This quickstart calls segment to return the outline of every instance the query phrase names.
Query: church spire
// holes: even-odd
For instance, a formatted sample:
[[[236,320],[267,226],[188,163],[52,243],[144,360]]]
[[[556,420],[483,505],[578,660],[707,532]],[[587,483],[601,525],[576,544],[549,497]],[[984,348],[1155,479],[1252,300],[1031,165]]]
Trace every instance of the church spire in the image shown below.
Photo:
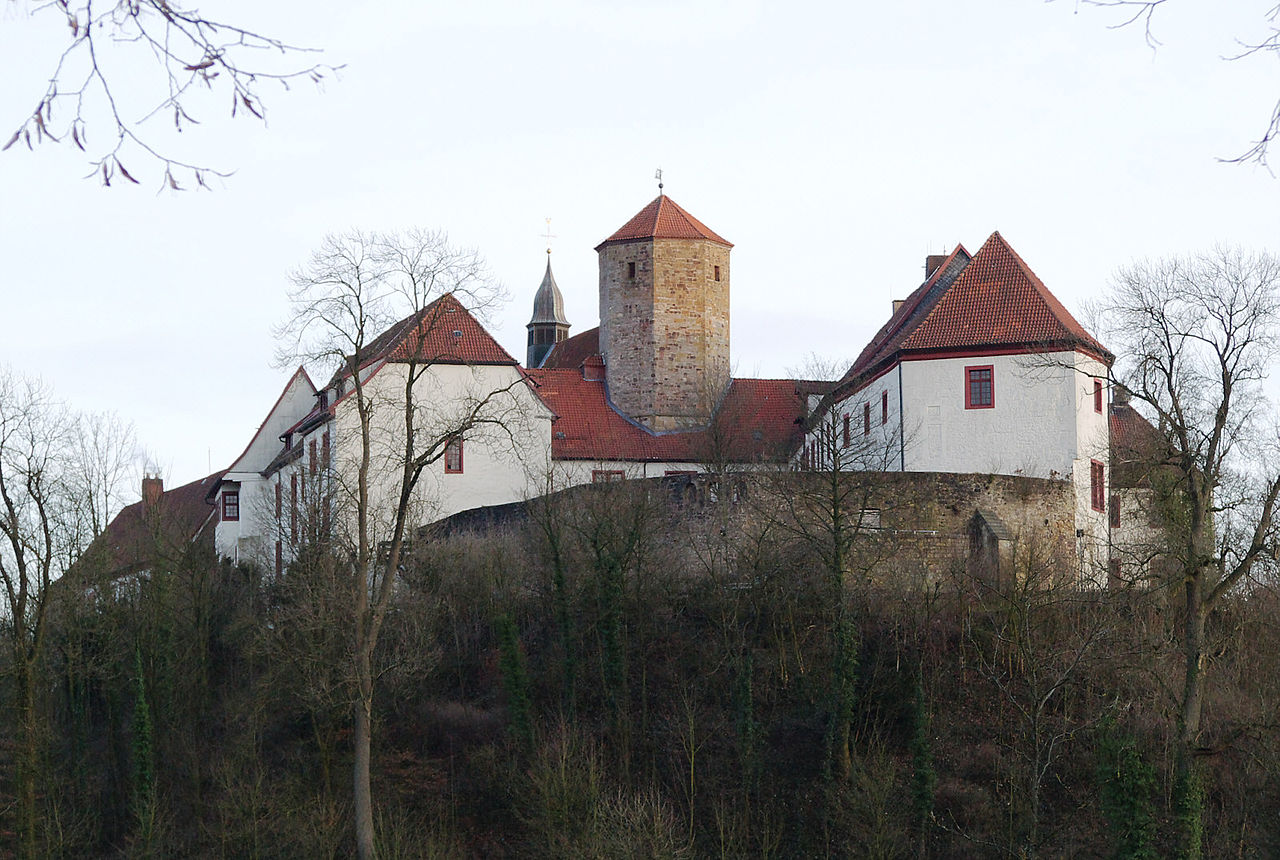
[[[527,367],[538,367],[555,344],[565,339],[570,325],[565,315],[563,298],[552,272],[549,248],[544,278],[535,294],[532,317],[528,325]]]

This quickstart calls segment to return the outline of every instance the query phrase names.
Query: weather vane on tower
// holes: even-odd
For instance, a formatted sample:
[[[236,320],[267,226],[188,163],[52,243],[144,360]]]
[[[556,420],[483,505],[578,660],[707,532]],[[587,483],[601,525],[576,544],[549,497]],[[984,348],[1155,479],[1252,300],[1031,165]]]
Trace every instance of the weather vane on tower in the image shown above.
[[[551,240],[557,237],[551,233],[551,219],[549,216],[545,218],[546,230],[544,234],[543,233],[547,246],[546,252],[549,256],[552,252],[551,245]]]
[[[661,196],[663,190],[663,184],[662,180],[663,176],[663,170],[659,167],[655,172],[655,178],[658,182],[658,188]]]

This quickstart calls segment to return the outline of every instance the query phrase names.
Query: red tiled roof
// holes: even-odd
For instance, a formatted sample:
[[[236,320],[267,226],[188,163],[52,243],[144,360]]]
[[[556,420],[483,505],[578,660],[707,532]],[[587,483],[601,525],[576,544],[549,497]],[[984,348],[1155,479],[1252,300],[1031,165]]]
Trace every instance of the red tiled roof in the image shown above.
[[[423,363],[464,364],[519,364],[516,360],[502,348],[452,293],[446,293],[415,313],[398,321],[365,345],[359,366],[365,367],[379,360],[406,361],[413,359]],[[337,371],[326,387],[332,387],[339,378],[347,376],[351,369],[351,357],[348,355],[346,366]]]
[[[1110,353],[1082,327],[1000,235],[995,231],[921,322],[903,342],[903,349],[950,349],[980,346],[1067,344],[1086,348],[1104,358],[1110,358]]]
[[[552,349],[547,355],[540,367],[550,369],[575,369],[581,367],[588,357],[600,354],[599,337],[599,326],[568,338],[554,345]]]
[[[1150,472],[1156,467],[1163,440],[1148,420],[1127,403],[1116,400],[1110,404],[1108,417],[1110,434],[1112,473],[1110,483],[1115,487],[1137,487],[1147,483]]]
[[[906,353],[1009,348],[1015,351],[1049,346],[1086,349],[1109,363],[1113,356],[1073,318],[1073,317],[998,232],[994,232],[972,258],[960,244],[937,270],[903,303],[862,352],[841,383],[851,383],[873,376]]]
[[[216,509],[206,499],[207,494],[218,485],[227,470],[222,470],[207,477],[164,492],[157,503],[144,512],[142,501],[124,507],[85,552],[78,564],[81,574],[87,576],[114,576],[141,569],[165,560],[173,561],[192,543],[201,538],[212,539],[212,530],[205,527],[212,523]]]
[[[595,247],[595,251],[609,244],[643,240],[653,238],[684,239],[704,239],[730,247],[732,244],[711,230],[668,197],[660,194],[611,236]]]
[[[608,403],[603,382],[586,380],[577,369],[541,369],[528,371],[539,397],[558,415],[552,426],[552,454],[554,459],[606,461],[707,462],[717,459],[732,462],[774,461],[783,459],[799,446],[802,432],[796,421],[804,407],[793,380],[734,379],[710,429],[681,432],[654,433],[625,418]]]
[[[403,332],[384,348],[387,359],[391,361],[417,361],[435,363],[475,364],[519,364],[516,360],[503,349],[452,293],[446,293],[414,315],[398,324]],[[381,357],[378,353],[371,350],[370,355]]]

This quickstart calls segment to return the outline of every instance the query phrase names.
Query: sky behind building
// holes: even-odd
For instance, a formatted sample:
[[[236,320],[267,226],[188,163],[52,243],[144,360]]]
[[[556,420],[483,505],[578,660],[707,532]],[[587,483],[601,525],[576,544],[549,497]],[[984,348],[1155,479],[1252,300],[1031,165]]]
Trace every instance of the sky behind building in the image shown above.
[[[1073,312],[1100,293],[1112,271],[1135,260],[1229,243],[1280,251],[1280,182],[1260,166],[1221,164],[1257,139],[1280,92],[1280,67],[1274,54],[1225,63],[1241,40],[1264,38],[1268,3],[1164,4],[1153,22],[1159,49],[1148,48],[1141,27],[1109,29],[1120,17],[1070,0],[900,4],[635,2],[616,9],[584,2],[451,4],[312,2],[202,4],[201,12],[326,51],[317,59],[346,67],[321,87],[265,88],[268,124],[230,116],[223,100],[196,104],[201,125],[175,135],[160,118],[155,133],[181,158],[236,172],[209,192],[161,192],[158,167],[139,158],[127,162],[143,184],[106,189],[89,179],[85,158],[71,147],[14,148],[0,156],[0,250],[6,263],[0,363],[40,376],[77,409],[114,411],[136,423],[140,440],[172,486],[225,466],[240,453],[292,372],[274,365],[273,327],[284,320],[289,271],[302,264],[327,232],[417,226],[446,229],[455,243],[480,249],[512,300],[489,322],[501,345],[523,358],[525,327],[545,262],[544,217],[551,217],[553,264],[574,334],[597,324],[596,246],[657,195],[654,168],[663,168],[667,194],[732,243],[732,357],[738,375],[780,377],[811,353],[851,359],[923,276],[924,257],[963,244],[973,252],[997,229]],[[0,5],[0,126],[6,139],[39,97],[65,37],[65,24],[27,0]],[[121,64],[117,86],[148,87],[145,68]]]

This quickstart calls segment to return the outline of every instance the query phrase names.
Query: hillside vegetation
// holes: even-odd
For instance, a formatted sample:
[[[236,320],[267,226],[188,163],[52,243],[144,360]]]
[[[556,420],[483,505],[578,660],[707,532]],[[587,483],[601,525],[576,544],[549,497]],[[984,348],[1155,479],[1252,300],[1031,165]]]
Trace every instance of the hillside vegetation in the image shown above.
[[[822,507],[742,516],[748,498],[681,508],[648,485],[598,485],[530,504],[528,519],[479,533],[420,536],[404,567],[380,650],[373,773],[380,857],[1161,857],[1171,853],[1181,805],[1171,795],[1180,663],[1177,605],[1161,584],[1125,591],[1079,590],[1065,560],[1028,537],[1017,543],[1018,580],[996,588],[958,565],[894,582],[865,572],[893,567],[894,535],[856,523],[843,535],[798,526]],[[132,580],[91,584],[88,575],[58,587],[40,691],[48,725],[40,794],[43,852],[50,857],[342,857],[350,855],[350,618],[324,547],[312,547],[279,579],[219,563],[197,547]],[[1211,619],[1213,678],[1207,703],[1202,796],[1207,857],[1275,856],[1280,850],[1280,610],[1275,593],[1258,585],[1237,592]]]

